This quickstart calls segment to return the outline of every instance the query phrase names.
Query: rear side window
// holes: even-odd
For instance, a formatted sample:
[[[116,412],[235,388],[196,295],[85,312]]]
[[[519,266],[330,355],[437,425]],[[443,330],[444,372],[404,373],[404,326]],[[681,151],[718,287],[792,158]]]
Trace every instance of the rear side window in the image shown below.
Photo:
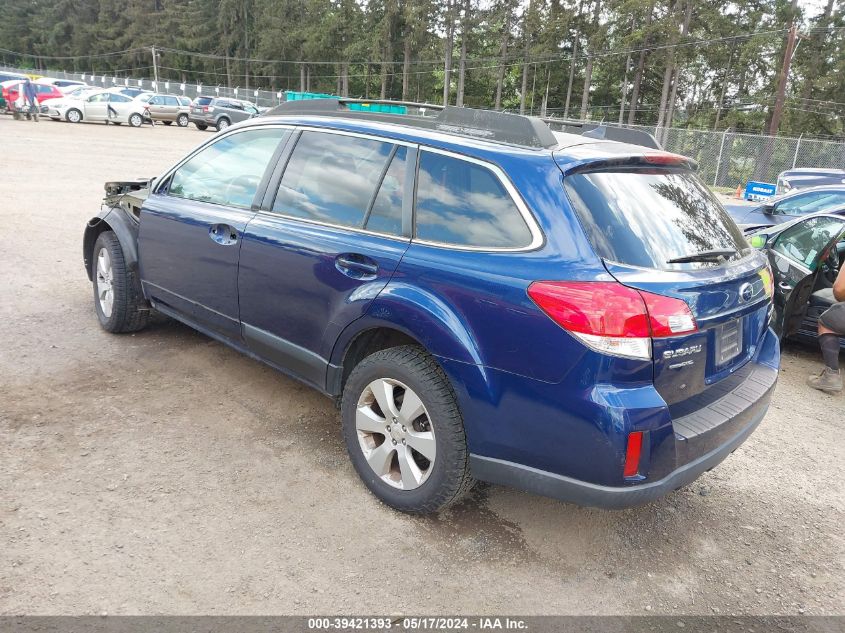
[[[483,248],[516,248],[528,246],[532,240],[532,235],[515,202],[498,177],[488,168],[473,162],[424,150],[420,158],[415,211],[415,234],[417,239],[446,244]]]
[[[244,208],[249,208],[268,164],[279,143],[289,132],[279,128],[263,128],[229,135],[205,148],[192,157],[173,174],[168,190],[168,195],[204,202]]]
[[[273,207],[274,212],[310,220],[353,227],[362,227],[368,210],[393,149],[393,144],[363,138],[311,131],[303,131],[286,166]]]
[[[740,231],[712,194],[693,172],[683,171],[630,170],[626,171],[603,171],[570,175],[565,178],[564,187],[588,237],[599,257],[619,263],[646,268],[670,270],[713,266],[703,262],[669,264],[668,260],[714,250],[731,249],[741,254],[747,251],[748,247]]]

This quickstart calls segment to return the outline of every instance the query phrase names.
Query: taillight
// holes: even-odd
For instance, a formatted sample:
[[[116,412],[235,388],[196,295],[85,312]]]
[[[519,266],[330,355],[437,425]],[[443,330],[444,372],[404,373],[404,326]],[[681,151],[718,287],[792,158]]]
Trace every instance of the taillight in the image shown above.
[[[205,105],[202,109],[203,113],[213,112],[214,111],[214,107]]]
[[[642,449],[643,432],[637,431],[629,433],[623,472],[623,476],[627,478],[634,477],[639,474],[640,460]]]
[[[633,289],[615,282],[576,282],[538,281],[528,287],[528,295],[552,320],[590,347],[603,353],[642,360],[651,358],[651,339],[697,332],[697,325],[687,304],[682,300]]]

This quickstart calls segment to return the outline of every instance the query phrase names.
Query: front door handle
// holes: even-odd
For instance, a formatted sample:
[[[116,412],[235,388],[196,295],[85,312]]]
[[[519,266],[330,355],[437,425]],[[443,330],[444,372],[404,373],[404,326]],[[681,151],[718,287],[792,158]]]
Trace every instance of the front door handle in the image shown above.
[[[226,246],[236,244],[239,237],[237,229],[229,225],[223,224],[213,224],[209,229],[209,236],[211,240],[218,244]]]
[[[336,268],[345,275],[355,278],[375,278],[378,272],[378,264],[370,258],[363,255],[351,253],[338,255],[335,260]]]
[[[779,290],[780,289],[785,292],[789,292],[793,290],[793,286],[785,282],[782,281],[778,283]]]

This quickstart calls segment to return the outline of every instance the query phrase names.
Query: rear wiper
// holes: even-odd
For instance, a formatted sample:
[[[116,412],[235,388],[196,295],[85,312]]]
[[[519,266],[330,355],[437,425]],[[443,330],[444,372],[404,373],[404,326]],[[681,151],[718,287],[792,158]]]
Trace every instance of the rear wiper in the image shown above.
[[[666,263],[670,264],[695,262],[702,261],[713,261],[722,258],[726,258],[737,253],[736,249],[715,249],[670,259]]]

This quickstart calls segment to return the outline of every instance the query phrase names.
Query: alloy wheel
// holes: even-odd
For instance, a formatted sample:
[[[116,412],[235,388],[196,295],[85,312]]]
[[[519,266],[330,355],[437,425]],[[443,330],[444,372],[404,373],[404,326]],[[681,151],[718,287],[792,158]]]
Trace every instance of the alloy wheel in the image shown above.
[[[394,379],[381,378],[371,382],[363,391],[359,398],[356,410],[356,429],[360,447],[369,466],[384,482],[399,490],[410,490],[422,486],[431,474],[436,456],[436,445],[433,425],[426,408],[417,394],[406,385]]]
[[[101,248],[97,257],[96,282],[97,286],[97,296],[102,313],[108,319],[112,314],[114,298],[113,281],[113,271],[109,251],[105,248]]]

